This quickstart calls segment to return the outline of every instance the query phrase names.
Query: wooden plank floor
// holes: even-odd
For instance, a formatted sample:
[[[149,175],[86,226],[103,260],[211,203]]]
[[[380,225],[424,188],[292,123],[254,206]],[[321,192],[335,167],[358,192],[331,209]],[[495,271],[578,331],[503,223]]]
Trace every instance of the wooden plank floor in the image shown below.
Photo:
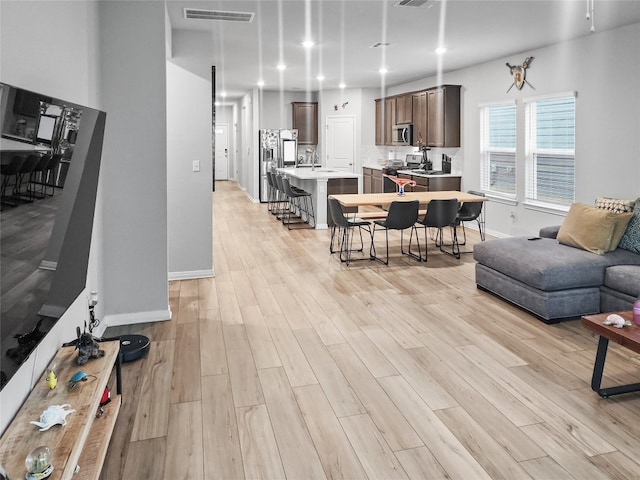
[[[399,235],[392,235],[390,266],[367,261],[345,266],[329,250],[329,231],[287,230],[261,204],[250,203],[234,182],[218,182],[213,197],[215,278],[170,282],[171,322],[108,329],[106,334],[143,333],[153,340],[149,357],[123,366],[124,390],[123,402],[105,464],[102,479],[304,479],[321,478],[484,479],[640,479],[640,393],[601,400],[589,387],[597,340],[575,320],[551,326],[475,287],[472,255],[458,260],[438,252],[430,241],[429,261],[425,264],[399,255]],[[640,356],[613,344],[607,359],[604,382],[635,382],[640,378]],[[471,244],[479,239],[476,233],[468,232]]]

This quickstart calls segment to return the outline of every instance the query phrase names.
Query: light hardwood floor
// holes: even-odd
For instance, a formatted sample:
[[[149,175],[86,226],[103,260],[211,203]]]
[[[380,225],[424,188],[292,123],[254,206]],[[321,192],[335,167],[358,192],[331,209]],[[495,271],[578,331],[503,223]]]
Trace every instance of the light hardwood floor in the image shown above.
[[[124,399],[103,471],[102,479],[310,479],[315,478],[378,479],[621,479],[640,478],[640,393],[601,400],[589,387],[597,339],[581,328],[578,320],[551,326],[475,287],[473,256],[464,255],[461,261],[437,252],[431,242],[428,264],[399,256],[399,236],[393,234],[390,266],[366,261],[346,267],[328,250],[329,231],[288,231],[266,211],[266,205],[250,203],[233,182],[218,182],[213,197],[215,278],[169,283],[172,321],[108,330],[107,334],[142,333],[153,339],[149,357],[124,365]],[[640,357],[616,345],[610,348],[605,371],[606,383],[638,381]],[[478,241],[477,234],[470,233],[471,242]]]

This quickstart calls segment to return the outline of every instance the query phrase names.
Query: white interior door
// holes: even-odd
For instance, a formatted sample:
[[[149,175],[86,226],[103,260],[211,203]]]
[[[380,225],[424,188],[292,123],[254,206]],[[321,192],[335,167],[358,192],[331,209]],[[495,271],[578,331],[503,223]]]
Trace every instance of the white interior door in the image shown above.
[[[351,116],[328,116],[326,126],[326,167],[350,172],[354,172],[355,164],[355,117]]]
[[[229,180],[229,124],[217,124],[215,128],[215,180]]]

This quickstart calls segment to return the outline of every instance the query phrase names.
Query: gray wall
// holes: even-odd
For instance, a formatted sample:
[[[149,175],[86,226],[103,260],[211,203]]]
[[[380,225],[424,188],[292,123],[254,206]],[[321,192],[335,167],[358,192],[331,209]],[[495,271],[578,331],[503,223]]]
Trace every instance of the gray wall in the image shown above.
[[[93,289],[99,292],[98,317],[106,324],[160,320],[169,318],[167,275],[167,212],[164,2],[96,2],[56,1],[4,2],[0,3],[0,79],[4,82],[106,111],[107,117],[104,148],[86,291],[78,298],[0,394],[0,431],[3,431],[50,360],[62,343],[75,337],[75,327],[82,324],[88,316],[86,292]]]
[[[576,201],[592,204],[597,196],[611,196],[621,198],[637,198],[640,194],[640,91],[624,80],[637,78],[640,72],[640,23],[610,31],[597,31],[579,39],[537,50],[524,52],[473,67],[443,75],[442,83],[462,84],[462,148],[449,150],[449,154],[454,156],[454,167],[463,168],[463,189],[478,189],[480,185],[479,103],[516,99],[518,112],[518,167],[517,177],[519,197],[516,203],[492,201],[487,205],[487,227],[490,232],[499,235],[527,235],[536,233],[541,226],[562,224],[565,214],[537,209],[523,205],[524,185],[524,113],[523,98],[560,92],[576,91]],[[521,64],[528,55],[535,57],[527,73],[527,79],[536,89],[526,86],[520,91],[514,88],[506,94],[512,80],[505,62]],[[430,78],[390,89],[391,95],[436,85],[436,78]],[[512,211],[516,219],[509,218]]]

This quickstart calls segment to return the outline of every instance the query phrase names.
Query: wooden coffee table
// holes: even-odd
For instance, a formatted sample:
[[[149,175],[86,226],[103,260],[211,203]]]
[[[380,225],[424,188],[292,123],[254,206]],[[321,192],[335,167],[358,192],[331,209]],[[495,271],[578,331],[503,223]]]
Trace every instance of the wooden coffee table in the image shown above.
[[[599,339],[591,384],[591,388],[603,398],[608,398],[609,396],[633,392],[640,391],[640,383],[601,388],[601,384],[605,361],[609,340],[613,341],[637,353],[640,353],[640,326],[633,324],[632,311],[626,312],[618,312],[622,317],[632,323],[631,327],[618,328],[602,324],[610,313],[585,316],[581,317],[582,325],[589,330],[599,335]]]

